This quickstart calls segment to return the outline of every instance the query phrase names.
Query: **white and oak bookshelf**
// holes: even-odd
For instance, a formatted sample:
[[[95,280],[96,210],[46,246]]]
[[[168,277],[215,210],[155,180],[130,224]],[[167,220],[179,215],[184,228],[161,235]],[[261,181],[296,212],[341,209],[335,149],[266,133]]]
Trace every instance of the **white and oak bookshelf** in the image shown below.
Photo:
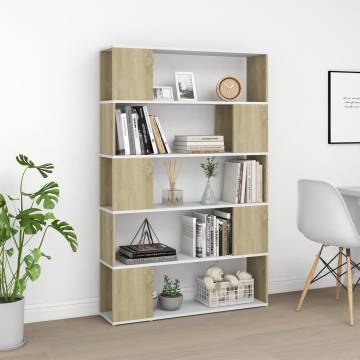
[[[100,314],[112,325],[258,307],[268,305],[268,131],[267,54],[247,54],[229,51],[200,51],[173,49],[155,49],[125,48],[116,46],[100,52],[101,95],[100,108]],[[197,161],[212,156],[223,160],[240,157],[257,160],[263,165],[263,203],[232,204],[221,201],[212,206],[200,205],[201,192],[196,199],[187,200],[185,195],[183,207],[163,207],[158,196],[160,186],[157,162],[171,158],[178,158],[185,162]],[[119,244],[124,245],[131,241],[131,230],[126,229],[136,216],[138,225],[146,217],[154,216],[154,220],[165,215],[176,224],[181,223],[179,216],[197,210],[227,209],[232,212],[233,230],[233,255],[215,257],[197,258],[181,254],[181,235],[176,232],[179,228],[174,226],[174,236],[169,237],[166,226],[160,229],[159,238],[171,239],[163,242],[178,249],[178,261],[132,265],[126,265],[116,260],[116,252]],[[191,125],[194,133],[207,127],[209,134],[224,135],[225,153],[145,155],[116,155],[116,136],[115,111],[117,106],[132,105],[148,105],[152,111],[162,112],[161,121],[170,143],[173,139],[172,129],[176,117],[190,117],[194,113],[198,121],[188,121],[186,130],[191,134]],[[165,271],[185,271],[190,282],[200,275],[199,269],[216,262],[223,264],[235,271],[239,263],[254,276],[255,284],[255,301],[248,304],[209,308],[197,302],[189,294],[178,311],[169,312],[158,309],[153,312],[152,297],[155,283],[159,283]],[[194,71],[199,100],[190,102],[166,102],[153,100],[153,86],[170,85],[174,68],[179,71]],[[238,102],[219,101],[215,94],[216,82],[220,77],[231,73],[240,74],[246,88]],[[192,175],[185,172],[184,177]]]

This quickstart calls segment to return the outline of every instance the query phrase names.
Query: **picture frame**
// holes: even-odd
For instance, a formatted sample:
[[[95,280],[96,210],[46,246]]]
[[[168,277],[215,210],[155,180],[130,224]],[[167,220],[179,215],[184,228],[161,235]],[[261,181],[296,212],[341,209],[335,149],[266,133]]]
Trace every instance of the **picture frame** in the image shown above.
[[[355,144],[360,143],[360,71],[328,71],[328,144]]]
[[[174,101],[173,90],[174,89],[170,86],[155,86],[157,87],[153,87],[153,96],[154,100],[159,101]]]
[[[197,100],[197,96],[195,84],[194,75],[192,72],[175,72],[175,78],[178,101],[195,101]]]

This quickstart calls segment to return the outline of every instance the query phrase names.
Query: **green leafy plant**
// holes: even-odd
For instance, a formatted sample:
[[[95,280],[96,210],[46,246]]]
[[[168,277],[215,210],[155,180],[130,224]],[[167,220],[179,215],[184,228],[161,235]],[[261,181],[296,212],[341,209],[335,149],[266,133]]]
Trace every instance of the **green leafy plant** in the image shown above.
[[[67,241],[73,252],[77,251],[77,238],[73,228],[67,222],[57,219],[51,210],[55,207],[59,198],[59,187],[57,183],[52,181],[47,183],[38,190],[30,193],[24,191],[24,182],[26,173],[30,170],[35,170],[45,179],[51,174],[54,168],[53,164],[47,163],[38,166],[25,155],[17,155],[16,161],[25,168],[22,173],[19,189],[19,197],[15,198],[7,195],[0,194],[0,302],[13,302],[24,293],[28,279],[35,282],[41,275],[40,259],[44,258],[50,260],[50,256],[44,253],[42,249],[46,235],[49,229],[55,230]],[[8,209],[12,203],[13,210]]]
[[[215,158],[213,157],[211,158],[207,158],[206,162],[205,162],[200,165],[206,177],[209,179],[218,175],[218,169],[219,163],[215,161]]]
[[[162,296],[171,297],[176,297],[181,295],[180,288],[180,281],[177,279],[176,278],[173,282],[171,279],[168,275],[164,275],[164,284],[163,289],[161,293]]]

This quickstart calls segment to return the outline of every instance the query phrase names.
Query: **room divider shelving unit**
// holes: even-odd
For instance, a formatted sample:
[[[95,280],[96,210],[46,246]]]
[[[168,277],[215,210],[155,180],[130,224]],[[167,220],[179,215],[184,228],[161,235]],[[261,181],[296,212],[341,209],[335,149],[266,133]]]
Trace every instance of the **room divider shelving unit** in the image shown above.
[[[100,110],[100,308],[101,314],[111,325],[265,306],[268,302],[268,272],[267,268],[268,248],[268,133],[267,54],[247,54],[230,51],[200,51],[173,49],[149,49],[113,47],[100,52],[101,93]],[[221,160],[241,157],[258,160],[264,167],[263,193],[264,203],[236,204],[219,201],[215,206],[205,206],[200,204],[201,193],[193,194],[194,199],[187,201],[180,207],[162,207],[157,195],[161,177],[157,163],[163,159],[176,158],[184,162],[200,161],[209,156],[214,156]],[[162,113],[161,121],[171,145],[174,133],[181,134],[207,130],[208,134],[224,135],[226,153],[208,154],[116,155],[116,136],[115,111],[117,107],[130,104],[148,105],[150,110]],[[166,271],[176,271],[193,283],[201,270],[216,261],[235,271],[240,265],[254,276],[255,284],[255,299],[253,303],[213,308],[209,308],[195,301],[190,291],[181,308],[177,311],[169,312],[157,309],[153,312],[152,295],[155,285]],[[225,208],[232,212],[233,230],[233,255],[201,258],[191,257],[181,253],[181,235],[175,232],[180,221],[179,216],[196,211],[219,209]],[[154,216],[154,221],[158,220],[160,232],[178,251],[178,261],[133,265],[125,265],[116,260],[117,245],[129,243],[133,229],[128,229],[134,216],[143,221],[145,217]],[[188,102],[153,101],[153,86],[166,85],[174,86],[173,69],[177,71],[194,71],[199,100]],[[246,87],[239,101],[231,102],[219,101],[215,94],[216,81],[226,74],[239,74]],[[172,223],[165,224],[157,217],[166,216]],[[175,230],[172,236],[168,236],[171,224]],[[185,172],[182,176],[197,176]]]

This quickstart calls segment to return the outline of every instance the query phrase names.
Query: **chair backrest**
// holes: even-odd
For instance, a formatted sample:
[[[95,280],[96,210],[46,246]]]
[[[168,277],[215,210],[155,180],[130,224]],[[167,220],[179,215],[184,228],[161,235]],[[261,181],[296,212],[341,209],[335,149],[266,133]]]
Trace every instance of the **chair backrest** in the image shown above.
[[[337,189],[328,183],[322,181],[308,180],[298,180],[298,205],[297,224],[299,231],[303,233],[305,237],[311,240],[325,245],[329,245],[347,248],[360,246],[360,239],[345,203],[341,195]]]

